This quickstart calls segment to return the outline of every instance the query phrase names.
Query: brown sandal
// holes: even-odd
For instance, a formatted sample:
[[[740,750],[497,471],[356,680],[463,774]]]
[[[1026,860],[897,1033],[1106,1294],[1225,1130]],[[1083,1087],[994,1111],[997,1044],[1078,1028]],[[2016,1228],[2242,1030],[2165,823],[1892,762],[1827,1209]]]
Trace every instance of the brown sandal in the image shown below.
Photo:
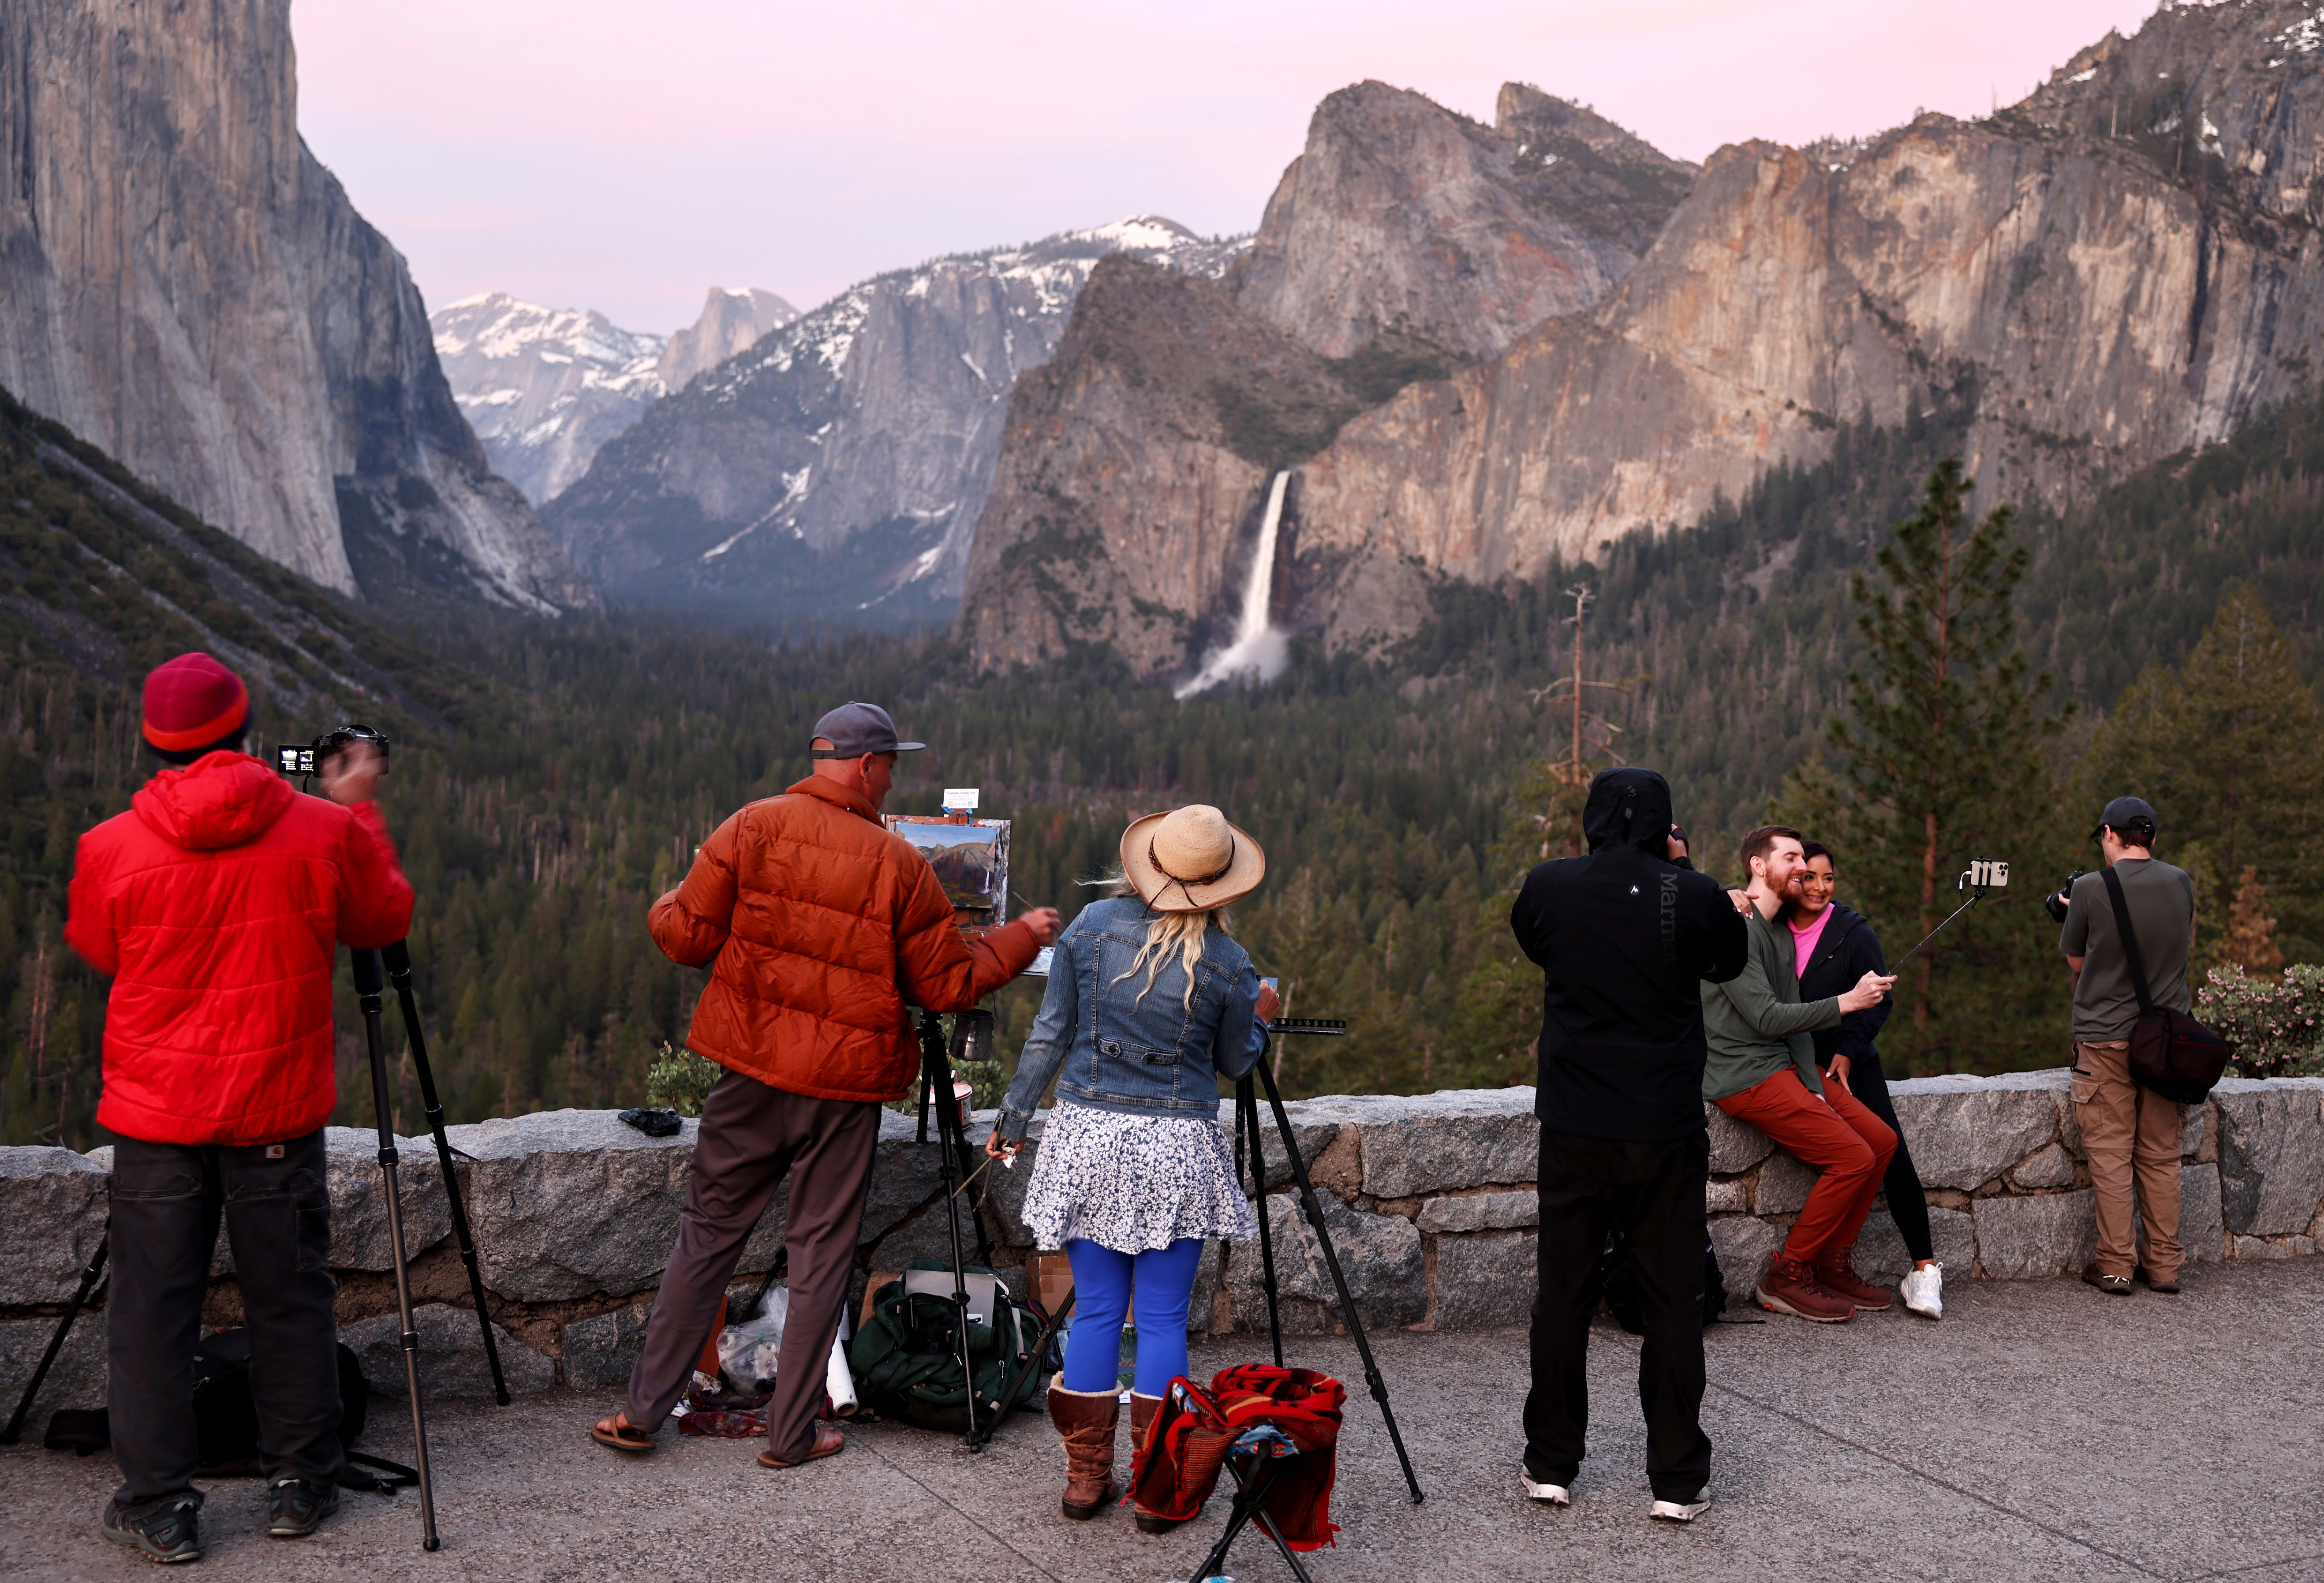
[[[843,1450],[847,1439],[837,1426],[830,1422],[818,1420],[816,1424],[813,1441],[807,1453],[795,1461],[777,1459],[770,1450],[762,1451],[758,1458],[759,1464],[766,1468],[779,1469],[793,1468],[807,1462],[835,1455]]]
[[[591,1438],[601,1444],[632,1455],[650,1452],[657,1444],[653,1437],[627,1422],[625,1413],[618,1413],[613,1416],[599,1420],[591,1429]]]

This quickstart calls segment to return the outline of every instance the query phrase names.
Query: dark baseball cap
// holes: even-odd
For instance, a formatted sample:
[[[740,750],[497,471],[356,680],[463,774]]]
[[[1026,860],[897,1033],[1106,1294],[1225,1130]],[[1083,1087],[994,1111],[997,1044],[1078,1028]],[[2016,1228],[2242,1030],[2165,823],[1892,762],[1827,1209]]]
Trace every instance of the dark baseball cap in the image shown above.
[[[2106,805],[2098,825],[2089,833],[2094,840],[2103,829],[2111,827],[2119,834],[2128,832],[2135,821],[2144,821],[2151,831],[2159,828],[2159,820],[2153,808],[2143,799],[2134,796],[2119,796]]]
[[[870,753],[923,750],[926,743],[899,741],[894,722],[887,711],[878,705],[852,701],[824,714],[816,724],[812,738],[827,739],[835,745],[829,750],[811,748],[811,758],[853,759]]]

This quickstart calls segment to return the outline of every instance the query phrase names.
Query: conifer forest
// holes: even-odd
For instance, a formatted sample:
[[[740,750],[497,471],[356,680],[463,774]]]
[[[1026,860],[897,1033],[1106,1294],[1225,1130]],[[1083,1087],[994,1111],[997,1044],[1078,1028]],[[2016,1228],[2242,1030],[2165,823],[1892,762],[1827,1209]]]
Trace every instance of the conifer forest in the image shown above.
[[[1508,937],[1507,906],[1529,864],[1576,850],[1580,786],[1618,759],[1665,773],[1702,868],[1736,883],[1735,838],[1775,814],[1836,850],[1844,901],[1870,916],[1893,960],[1955,905],[1954,876],[1976,857],[2010,861],[2013,880],[1916,958],[1884,1039],[1894,1074],[2054,1066],[2066,1047],[2068,982],[2042,896],[2098,857],[2088,833],[2107,797],[2136,791],[2162,810],[2161,855],[2198,877],[2200,964],[2262,972],[2324,961],[2324,718],[2317,696],[2324,600],[2324,404],[2289,407],[2057,513],[1967,492],[1957,466],[1960,416],[1935,410],[1895,428],[1842,428],[1829,462],[1775,471],[1697,522],[1499,589],[1444,584],[1429,626],[1389,655],[1329,654],[1302,639],[1279,680],[1181,701],[1097,653],[1046,669],[980,678],[942,631],[788,640],[613,616],[539,621],[447,603],[356,607],[260,560],[11,402],[0,419],[0,969],[10,1035],[0,1064],[0,1141],[93,1146],[106,984],[60,943],[76,836],[127,805],[153,766],[138,745],[137,682],[151,664],[198,644],[187,616],[269,658],[278,683],[258,699],[254,749],[301,741],[354,716],[396,739],[382,805],[420,899],[411,937],[438,1079],[452,1118],[644,1102],[648,1065],[683,1038],[702,976],[663,960],[645,933],[645,911],[728,812],[807,775],[810,722],[850,697],[883,703],[930,750],[902,764],[890,812],[935,812],[943,786],[979,786],[985,815],[1014,819],[1012,888],[1073,915],[1133,815],[1193,801],[1215,802],[1266,847],[1270,874],[1233,925],[1296,1015],[1347,1017],[1352,1035],[1282,1053],[1286,1091],[1410,1091],[1530,1081],[1540,980]],[[368,1120],[360,1028],[342,975],[340,1122]],[[1040,986],[1022,980],[996,997],[1008,1063],[1030,1022]],[[401,1127],[421,1126],[408,1062],[399,1067]],[[1585,715],[1572,719],[1577,589]]]

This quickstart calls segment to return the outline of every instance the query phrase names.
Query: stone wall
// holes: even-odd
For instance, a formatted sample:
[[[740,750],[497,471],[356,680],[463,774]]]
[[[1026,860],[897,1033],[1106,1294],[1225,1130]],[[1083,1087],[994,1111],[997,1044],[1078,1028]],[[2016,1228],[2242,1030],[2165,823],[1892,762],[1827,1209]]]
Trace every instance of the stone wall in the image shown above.
[[[462,1179],[512,1385],[609,1387],[626,1378],[677,1225],[696,1125],[669,1139],[649,1139],[605,1111],[559,1110],[451,1128]],[[1523,1322],[1533,1293],[1536,1127],[1529,1087],[1413,1096],[1333,1096],[1290,1105],[1296,1142],[1324,1198],[1325,1218],[1367,1325],[1376,1328],[1473,1329]],[[1997,1077],[1914,1079],[1891,1090],[1927,1192],[1937,1255],[1952,1278],[2035,1279],[2078,1271],[2091,1255],[2093,1194],[2063,1070]],[[2312,1256],[2324,1230],[2324,1078],[2224,1081],[2185,1127],[2182,1238],[2196,1261]],[[0,1148],[0,1396],[20,1388],[106,1222],[110,1151]],[[373,1133],[334,1127],[327,1135],[341,1329],[383,1387],[401,1389],[385,1219]],[[1803,1203],[1812,1176],[1760,1134],[1711,1110],[1711,1231],[1730,1293],[1747,1294]],[[430,1389],[481,1390],[482,1358],[432,1145],[402,1140],[405,1214]],[[859,1277],[948,1252],[935,1146],[917,1146],[909,1119],[886,1112],[857,1256]],[[1312,1332],[1335,1324],[1329,1276],[1292,1191],[1288,1164],[1270,1122],[1266,1134],[1270,1219],[1287,1330]],[[1194,1328],[1215,1334],[1265,1326],[1256,1243],[1206,1252],[1194,1311]],[[1039,1138],[1039,1124],[1017,1170],[985,1172],[999,1265],[1021,1265],[1031,1240],[1019,1212]],[[102,1306],[78,1325],[40,1410],[102,1396]],[[1905,1255],[1884,1203],[1858,1250],[1867,1274],[1896,1277]],[[779,1246],[784,1201],[779,1192],[744,1252],[737,1280],[765,1272]],[[213,1326],[238,1322],[240,1296],[222,1239],[205,1316]]]

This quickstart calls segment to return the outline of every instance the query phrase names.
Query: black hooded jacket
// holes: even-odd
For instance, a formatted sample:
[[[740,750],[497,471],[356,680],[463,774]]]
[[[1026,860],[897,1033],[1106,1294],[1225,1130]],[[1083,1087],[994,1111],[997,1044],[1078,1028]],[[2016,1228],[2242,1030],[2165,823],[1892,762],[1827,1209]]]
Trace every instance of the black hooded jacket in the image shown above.
[[[1803,1001],[1838,996],[1853,989],[1866,972],[1887,973],[1882,948],[1867,918],[1849,908],[1835,903],[1806,969],[1799,976]],[[1876,1037],[1890,1014],[1891,1001],[1885,999],[1877,1005],[1844,1016],[1838,1026],[1817,1030],[1812,1035],[1817,1063],[1827,1065],[1834,1054],[1846,1054],[1854,1062],[1874,1056]]]
[[[1547,1130],[1628,1141],[1667,1142],[1704,1129],[1701,1087],[1707,1056],[1698,981],[1724,982],[1742,971],[1748,953],[1747,926],[1715,880],[1675,865],[1665,856],[1671,823],[1670,791],[1659,774],[1621,768],[1600,773],[1591,785],[1583,816],[1590,856],[1542,863],[1528,875],[1510,915],[1518,944],[1545,971],[1544,1018],[1538,1048],[1537,1114]]]

